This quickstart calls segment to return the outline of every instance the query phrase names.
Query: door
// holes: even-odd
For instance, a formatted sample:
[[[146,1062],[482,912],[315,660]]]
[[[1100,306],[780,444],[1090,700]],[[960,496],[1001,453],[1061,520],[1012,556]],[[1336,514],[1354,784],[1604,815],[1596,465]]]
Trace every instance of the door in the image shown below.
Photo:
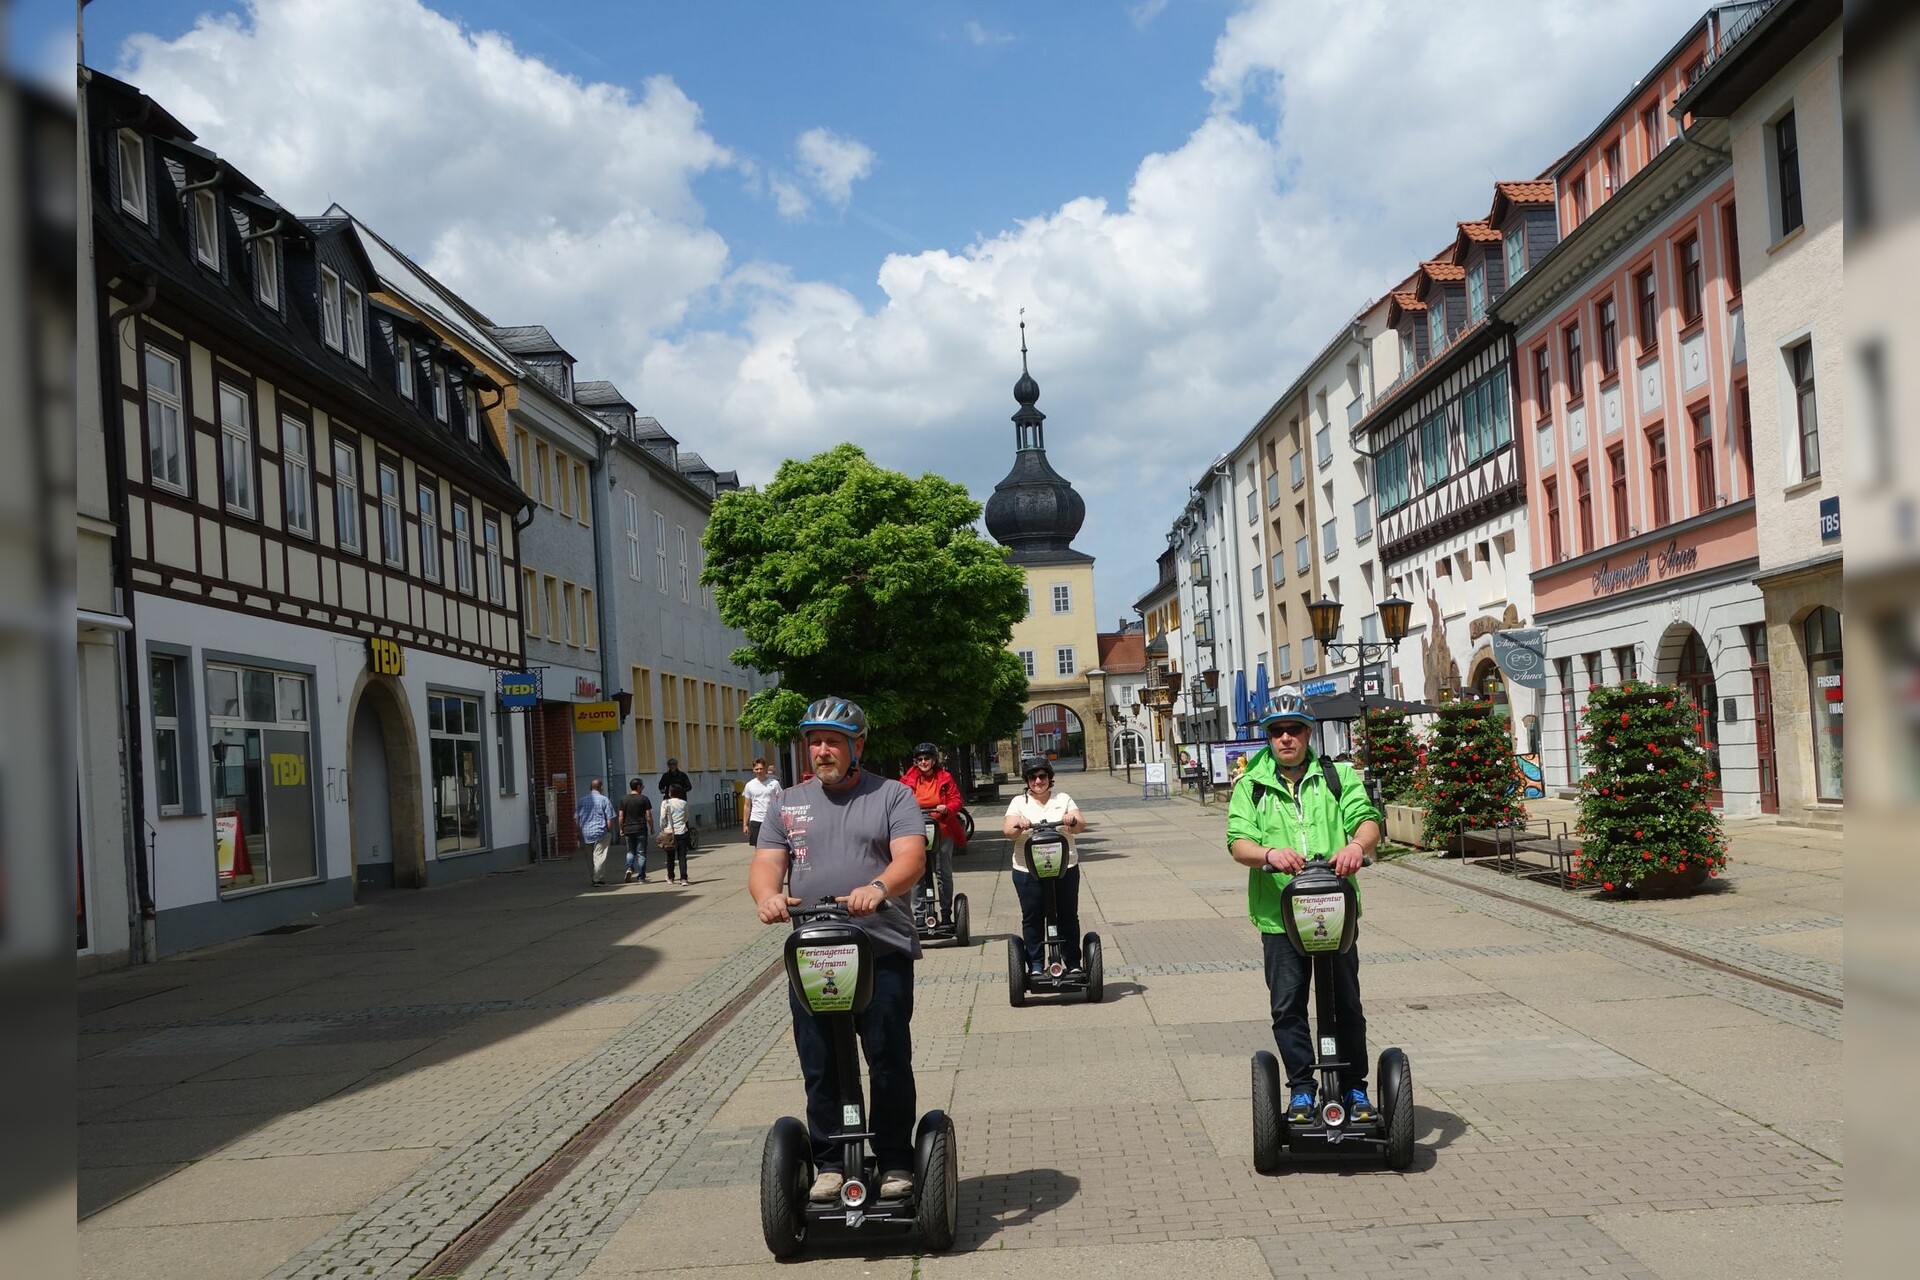
[[[1707,766],[1713,775],[1707,797],[1709,805],[1716,809],[1723,807],[1724,798],[1721,786],[1717,691],[1709,657],[1698,633],[1690,630],[1684,645],[1679,666],[1678,683],[1692,698],[1701,714],[1706,742],[1714,744],[1707,752]]]
[[[1760,810],[1763,814],[1779,813],[1778,783],[1769,658],[1764,625],[1754,624],[1747,628],[1749,649],[1752,656],[1753,714],[1757,760]]]
[[[350,795],[356,888],[374,886],[390,887],[393,882],[393,838],[390,799],[391,787],[386,748],[377,713],[370,704],[363,704],[356,718],[351,742]]]

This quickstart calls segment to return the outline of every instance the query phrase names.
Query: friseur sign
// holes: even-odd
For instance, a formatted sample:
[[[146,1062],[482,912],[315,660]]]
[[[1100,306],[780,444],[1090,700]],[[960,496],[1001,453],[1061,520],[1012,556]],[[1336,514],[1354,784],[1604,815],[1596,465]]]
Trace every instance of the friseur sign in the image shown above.
[[[1699,552],[1696,546],[1681,547],[1676,538],[1658,551],[1643,551],[1634,560],[1615,568],[1610,560],[1604,561],[1594,570],[1592,578],[1592,594],[1597,596],[1607,595],[1640,586],[1656,577],[1662,579],[1693,571],[1698,565]]]

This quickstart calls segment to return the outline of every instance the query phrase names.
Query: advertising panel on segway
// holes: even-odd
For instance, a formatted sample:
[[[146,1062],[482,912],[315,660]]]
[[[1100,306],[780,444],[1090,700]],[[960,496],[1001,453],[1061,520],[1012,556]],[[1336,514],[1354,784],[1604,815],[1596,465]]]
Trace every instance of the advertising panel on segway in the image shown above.
[[[763,1147],[760,1197],[763,1238],[773,1256],[784,1258],[797,1254],[817,1227],[917,1234],[921,1248],[938,1252],[951,1247],[957,1226],[958,1164],[953,1122],[938,1109],[921,1115],[915,1130],[913,1188],[906,1196],[888,1198],[880,1195],[881,1177],[864,1096],[854,1021],[871,1000],[873,988],[873,944],[867,932],[855,925],[845,904],[828,897],[816,905],[791,908],[792,929],[783,949],[788,981],[804,1009],[829,1026],[842,1124],[829,1140],[844,1147],[844,1180],[834,1201],[809,1201],[808,1190],[815,1174],[806,1123],[792,1116],[782,1117],[770,1128]]]
[[[917,933],[922,942],[952,942],[963,947],[970,944],[970,912],[967,895],[957,892],[953,895],[951,911],[943,913],[940,909],[936,869],[932,852],[939,834],[936,817],[931,812],[922,810],[929,854],[925,870],[913,893],[912,909]]]

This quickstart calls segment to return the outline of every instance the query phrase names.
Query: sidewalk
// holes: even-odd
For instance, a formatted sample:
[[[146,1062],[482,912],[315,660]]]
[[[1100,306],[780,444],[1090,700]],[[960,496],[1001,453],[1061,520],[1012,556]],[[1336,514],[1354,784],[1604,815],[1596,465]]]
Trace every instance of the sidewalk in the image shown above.
[[[1372,1052],[1399,1043],[1411,1057],[1419,1105],[1414,1169],[1300,1167],[1274,1179],[1251,1172],[1247,1055],[1270,1044],[1257,940],[1244,912],[1245,874],[1223,854],[1225,807],[1140,799],[1118,779],[1062,776],[1094,824],[1083,844],[1082,924],[1105,939],[1108,1000],[1100,1005],[1006,1004],[1004,940],[1019,924],[994,810],[976,805],[982,835],[957,867],[975,919],[973,947],[930,950],[918,968],[914,1036],[919,1105],[955,1116],[962,1178],[960,1238],[952,1254],[918,1259],[892,1247],[772,1264],[758,1238],[758,1158],[767,1124],[803,1105],[782,988],[768,984],[696,1050],[668,1060],[669,1045],[751,986],[780,940],[751,921],[738,845],[702,854],[692,890],[585,890],[585,866],[543,868],[371,903],[306,932],[83,983],[83,1184],[90,1208],[120,1198],[81,1224],[85,1275],[168,1277],[409,1275],[655,1062],[661,1085],[612,1127],[462,1274],[525,1277],[926,1277],[1414,1275],[1738,1277],[1837,1273],[1841,1186],[1839,1010],[1474,888],[1532,888],[1485,869],[1444,864],[1466,884],[1394,864],[1370,869],[1362,950]],[[1628,919],[1682,931],[1697,951],[1738,941],[1785,958],[1816,958],[1820,906],[1795,907],[1840,873],[1796,866],[1789,844],[1743,858],[1741,833],[1727,888],[1706,906],[1664,902]]]

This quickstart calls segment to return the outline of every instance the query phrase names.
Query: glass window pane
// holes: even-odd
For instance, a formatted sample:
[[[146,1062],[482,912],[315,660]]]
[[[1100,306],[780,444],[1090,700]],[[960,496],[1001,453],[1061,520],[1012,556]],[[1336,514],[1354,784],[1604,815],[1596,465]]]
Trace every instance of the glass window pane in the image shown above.
[[[152,713],[155,718],[171,718],[177,716],[176,660],[170,656],[155,655],[151,660]]]
[[[302,677],[280,676],[277,680],[278,708],[277,719],[284,722],[305,722],[308,718],[306,681]]]
[[[208,714],[213,717],[235,719],[240,718],[241,712],[238,671],[230,668],[208,667],[206,675]]]
[[[164,728],[156,732],[154,758],[156,793],[163,811],[180,808],[182,801],[181,791],[178,729]]]
[[[270,723],[276,719],[275,678],[271,672],[248,669],[243,672],[244,718],[250,721]]]

